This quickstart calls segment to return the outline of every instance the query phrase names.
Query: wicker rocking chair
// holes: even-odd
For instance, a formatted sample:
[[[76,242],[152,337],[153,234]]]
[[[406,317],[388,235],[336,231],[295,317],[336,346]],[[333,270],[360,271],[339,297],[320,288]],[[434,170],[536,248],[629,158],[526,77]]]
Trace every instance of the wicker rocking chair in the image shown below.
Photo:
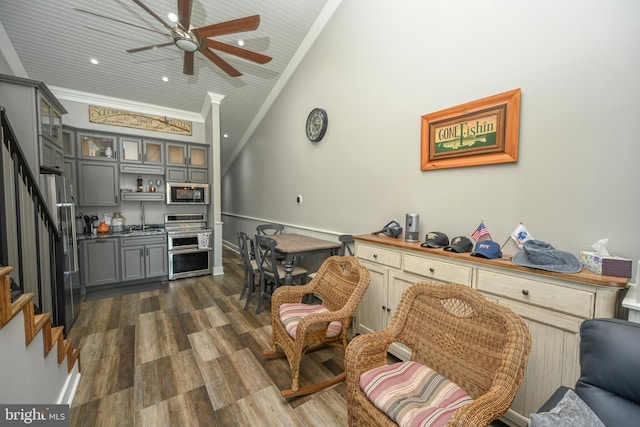
[[[291,388],[282,391],[282,395],[287,398],[309,394],[343,381],[346,375],[342,373],[323,382],[300,388],[298,383],[301,359],[305,353],[329,346],[336,346],[346,350],[347,344],[347,334],[354,312],[368,288],[370,281],[370,272],[351,256],[332,256],[324,262],[311,282],[302,286],[282,286],[274,291],[271,304],[272,332],[272,348],[264,351],[266,357],[287,357],[291,372]],[[321,304],[303,304],[303,298],[311,294],[321,299]]]
[[[486,299],[478,292],[467,286],[452,284],[424,283],[411,286],[403,295],[392,320],[386,329],[354,338],[348,346],[345,358],[349,426],[395,426],[396,423],[428,419],[439,421],[434,425],[459,426],[486,426],[506,412],[510,406],[522,381],[531,345],[530,333],[522,318],[508,309]],[[442,394],[436,398],[428,397],[424,390],[432,391],[434,371],[442,381],[456,387],[460,393],[444,404]],[[411,349],[411,361],[388,365],[387,353],[390,343],[402,343]],[[424,382],[417,386],[418,378],[423,378]],[[408,393],[406,385],[415,388]],[[448,409],[447,418],[440,415]],[[425,371],[433,377],[421,376]],[[392,371],[397,376],[389,380]]]

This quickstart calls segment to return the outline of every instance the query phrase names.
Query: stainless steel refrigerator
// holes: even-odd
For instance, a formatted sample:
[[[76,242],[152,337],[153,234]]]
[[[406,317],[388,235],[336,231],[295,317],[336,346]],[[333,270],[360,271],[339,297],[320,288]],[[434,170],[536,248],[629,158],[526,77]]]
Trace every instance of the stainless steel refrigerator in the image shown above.
[[[80,283],[78,259],[78,250],[76,230],[75,205],[74,190],[64,176],[43,174],[41,178],[41,186],[44,191],[50,211],[53,216],[61,235],[64,258],[64,274],[65,331],[68,332],[79,311],[80,303]]]

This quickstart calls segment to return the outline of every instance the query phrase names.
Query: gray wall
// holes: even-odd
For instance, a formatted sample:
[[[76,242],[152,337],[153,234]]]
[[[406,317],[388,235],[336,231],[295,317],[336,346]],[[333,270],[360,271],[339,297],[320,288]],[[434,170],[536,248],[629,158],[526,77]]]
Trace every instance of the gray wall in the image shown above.
[[[470,234],[483,218],[494,240],[503,243],[521,220],[534,237],[576,254],[598,240],[608,236],[610,252],[637,260],[640,256],[638,209],[640,202],[638,163],[640,148],[634,127],[640,116],[640,33],[637,18],[640,14],[640,3],[635,0],[589,0],[539,1],[405,0],[396,3],[382,0],[344,0],[222,181],[224,239],[235,244],[235,225],[243,218],[254,218],[343,233],[367,233],[395,217],[404,225],[405,212],[420,213],[420,234],[440,229],[451,237]],[[420,167],[420,116],[428,113],[516,88],[522,88],[519,161],[515,163],[421,172]],[[313,107],[324,107],[329,113],[329,130],[318,145],[307,141],[304,132],[305,117]],[[297,193],[305,196],[302,206],[295,203]]]

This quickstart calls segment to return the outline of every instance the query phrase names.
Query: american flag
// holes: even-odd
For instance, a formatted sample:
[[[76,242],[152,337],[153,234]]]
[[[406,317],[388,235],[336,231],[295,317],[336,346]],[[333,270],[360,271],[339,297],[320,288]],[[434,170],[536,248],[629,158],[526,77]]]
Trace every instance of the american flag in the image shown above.
[[[482,221],[480,224],[472,234],[471,237],[477,242],[482,239],[481,238],[481,237],[486,235],[490,235],[490,233]]]

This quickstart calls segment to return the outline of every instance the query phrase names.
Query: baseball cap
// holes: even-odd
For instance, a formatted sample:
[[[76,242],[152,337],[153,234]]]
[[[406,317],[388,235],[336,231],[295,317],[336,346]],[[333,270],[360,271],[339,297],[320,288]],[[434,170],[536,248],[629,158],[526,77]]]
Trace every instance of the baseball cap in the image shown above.
[[[467,237],[463,236],[459,236],[451,239],[451,244],[445,247],[444,250],[453,251],[459,253],[471,252],[473,248],[473,243]]]
[[[471,254],[471,256],[477,256],[486,258],[491,259],[501,258],[502,254],[499,243],[489,240],[484,240],[477,243],[475,249]]]
[[[449,240],[445,233],[439,232],[428,232],[425,238],[425,242],[420,245],[423,247],[438,248],[446,246],[449,244]]]

